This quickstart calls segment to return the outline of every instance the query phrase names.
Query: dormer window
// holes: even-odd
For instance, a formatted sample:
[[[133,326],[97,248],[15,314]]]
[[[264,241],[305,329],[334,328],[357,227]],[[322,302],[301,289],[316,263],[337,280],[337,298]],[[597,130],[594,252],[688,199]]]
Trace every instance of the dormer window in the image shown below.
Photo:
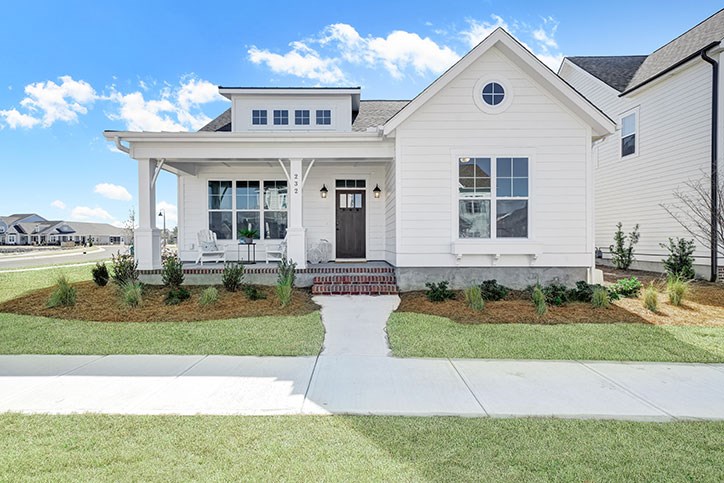
[[[316,124],[319,125],[331,125],[331,110],[316,110]]]
[[[252,110],[252,124],[255,125],[266,125],[267,123],[267,111],[265,110]]]
[[[288,110],[273,110],[273,117],[274,125],[289,125],[289,117]]]
[[[310,111],[308,110],[295,110],[295,124],[298,125],[309,125],[310,123]]]

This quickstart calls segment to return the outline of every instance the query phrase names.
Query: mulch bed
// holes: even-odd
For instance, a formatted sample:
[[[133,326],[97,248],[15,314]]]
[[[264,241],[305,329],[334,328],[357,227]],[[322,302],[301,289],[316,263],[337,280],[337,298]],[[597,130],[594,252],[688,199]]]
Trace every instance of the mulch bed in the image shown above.
[[[541,317],[536,314],[532,301],[518,296],[499,301],[486,302],[484,309],[480,311],[473,310],[464,301],[463,293],[457,293],[456,299],[442,302],[432,302],[428,300],[424,291],[401,293],[401,303],[396,311],[421,313],[445,317],[458,322],[468,324],[510,324],[515,323],[532,324],[609,323],[650,323],[640,316],[615,305],[605,309],[596,309],[591,304],[576,302],[572,302],[560,307],[549,306],[547,314]]]
[[[54,288],[42,289],[0,304],[0,312],[4,312],[61,319],[109,322],[181,322],[230,319],[245,317],[303,315],[320,309],[311,299],[311,294],[308,290],[295,289],[290,304],[282,309],[276,295],[275,287],[258,286],[259,290],[266,295],[266,299],[249,301],[242,292],[231,293],[218,286],[219,298],[216,304],[201,307],[198,302],[199,296],[206,286],[185,286],[191,293],[191,298],[177,305],[165,305],[164,300],[168,292],[167,288],[148,285],[144,287],[142,306],[134,308],[126,308],[121,305],[117,286],[111,283],[104,287],[98,287],[91,281],[72,284],[77,290],[76,306],[70,307],[47,308],[46,304]]]

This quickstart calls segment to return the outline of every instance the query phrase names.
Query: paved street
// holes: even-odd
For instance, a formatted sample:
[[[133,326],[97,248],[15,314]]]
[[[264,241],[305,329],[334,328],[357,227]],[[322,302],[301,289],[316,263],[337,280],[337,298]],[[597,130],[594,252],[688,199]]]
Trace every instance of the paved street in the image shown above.
[[[112,254],[117,253],[119,249],[123,251],[128,248],[117,245],[109,246],[95,246],[86,249],[85,255],[82,248],[69,250],[45,251],[41,253],[24,252],[12,255],[6,255],[0,256],[0,270],[28,268],[64,264],[78,264],[95,262],[101,260],[110,259]]]

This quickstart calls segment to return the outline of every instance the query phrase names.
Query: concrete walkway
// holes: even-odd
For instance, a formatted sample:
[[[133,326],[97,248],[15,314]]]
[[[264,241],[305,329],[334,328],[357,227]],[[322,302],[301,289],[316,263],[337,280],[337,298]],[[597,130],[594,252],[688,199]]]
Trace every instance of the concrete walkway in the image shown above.
[[[0,410],[30,413],[207,414],[268,415],[283,414],[363,414],[420,416],[445,415],[506,417],[517,416],[542,416],[644,420],[701,419],[724,419],[724,364],[615,363],[611,362],[419,359],[390,357],[384,330],[386,319],[399,302],[398,297],[336,297],[315,297],[321,306],[326,332],[324,352],[317,357],[172,356],[168,355],[62,356],[42,355],[0,356]]]

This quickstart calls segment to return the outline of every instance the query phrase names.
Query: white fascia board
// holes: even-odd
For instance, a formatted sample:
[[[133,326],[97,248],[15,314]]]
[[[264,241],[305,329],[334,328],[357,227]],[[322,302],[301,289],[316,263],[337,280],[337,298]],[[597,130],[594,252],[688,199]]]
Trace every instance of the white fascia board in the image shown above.
[[[264,96],[273,95],[290,95],[299,96],[312,95],[316,96],[323,95],[360,95],[361,91],[360,87],[350,88],[260,88],[231,88],[219,87],[219,94],[230,99],[233,95],[260,95]]]
[[[290,142],[381,142],[385,139],[376,132],[257,132],[144,132],[122,131],[104,131],[103,136],[110,141],[117,139],[128,142],[152,141],[169,142],[212,142],[216,143],[259,142],[268,142],[273,143]]]

